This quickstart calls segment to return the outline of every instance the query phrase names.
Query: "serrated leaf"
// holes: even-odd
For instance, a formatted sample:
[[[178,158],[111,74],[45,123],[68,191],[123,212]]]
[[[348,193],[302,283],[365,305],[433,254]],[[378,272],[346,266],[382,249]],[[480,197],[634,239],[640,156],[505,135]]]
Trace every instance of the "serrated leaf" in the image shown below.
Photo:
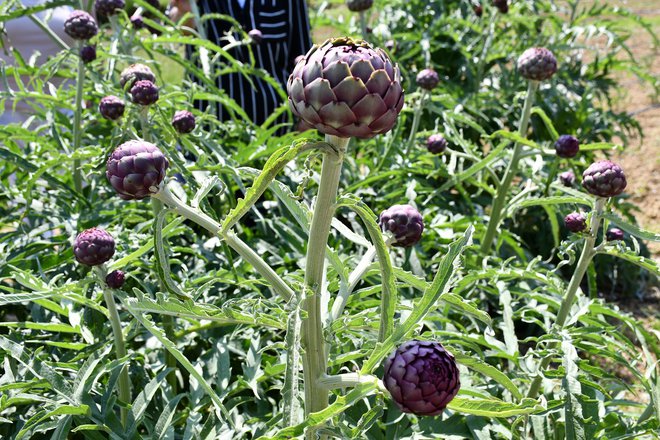
[[[660,241],[660,233],[645,230],[635,225],[630,224],[614,213],[604,213],[603,217],[607,219],[611,222],[630,234],[645,240],[657,242]]]
[[[469,414],[486,417],[502,418],[511,416],[532,414],[545,410],[536,400],[525,398],[520,403],[516,404],[493,399],[472,399],[464,398],[459,396],[454,398],[447,406],[451,410],[466,414]]]

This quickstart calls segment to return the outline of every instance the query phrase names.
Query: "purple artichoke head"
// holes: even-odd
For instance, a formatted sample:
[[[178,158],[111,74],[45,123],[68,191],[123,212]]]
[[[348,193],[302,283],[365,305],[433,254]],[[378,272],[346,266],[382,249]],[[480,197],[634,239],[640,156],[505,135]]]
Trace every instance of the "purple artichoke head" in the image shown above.
[[[575,233],[581,232],[586,229],[586,216],[582,213],[578,212],[574,212],[567,215],[564,220],[565,225],[568,230]]]
[[[579,153],[580,145],[579,140],[575,137],[571,135],[561,135],[555,143],[554,145],[556,152],[557,156],[564,158],[571,158],[577,155],[578,151]]]
[[[144,20],[142,15],[136,12],[130,18],[131,23],[134,29],[139,30],[139,29],[143,29],[145,26]]]
[[[543,47],[534,47],[526,50],[521,54],[517,61],[517,68],[520,73],[525,79],[537,81],[542,81],[551,78],[557,70],[557,61],[553,53],[549,50]]]
[[[109,288],[116,289],[120,289],[123,285],[125,281],[125,275],[123,271],[119,270],[114,270],[107,275],[105,281]]]
[[[256,44],[260,44],[263,39],[263,33],[258,29],[253,29],[248,32],[248,35],[253,43]]]
[[[91,266],[101,265],[109,260],[114,255],[115,249],[115,242],[112,236],[107,232],[100,228],[91,228],[82,232],[75,238],[73,248],[75,258],[81,264]]]
[[[349,10],[353,12],[359,12],[367,10],[371,8],[373,4],[373,0],[346,0],[346,5]]]
[[[505,14],[508,13],[509,9],[508,0],[493,0],[493,4],[499,11],[500,12]]]
[[[626,176],[620,166],[608,160],[605,160],[596,162],[591,165],[584,171],[582,185],[590,193],[596,196],[605,198],[615,196],[623,192],[627,185]]]
[[[125,104],[123,100],[115,96],[109,95],[101,99],[99,106],[99,111],[102,116],[106,119],[111,120],[116,120],[123,116],[125,109]]]
[[[559,179],[564,186],[568,187],[572,187],[575,181],[575,174],[571,171],[566,171],[559,174]]]
[[[156,78],[154,74],[151,69],[147,66],[142,64],[134,64],[129,66],[122,71],[120,75],[120,85],[122,89],[131,88],[136,81],[143,80],[151,81],[152,83],[156,83]]]
[[[623,240],[624,236],[624,233],[621,229],[617,228],[610,228],[606,233],[606,237],[607,241],[618,241]]]
[[[117,12],[125,7],[125,0],[96,0],[94,6],[97,16],[109,17],[117,14]]]
[[[405,247],[409,247],[415,244],[420,240],[424,227],[423,219],[419,211],[410,205],[394,205],[380,213],[379,224],[383,232],[391,232],[395,239],[394,246]]]
[[[106,166],[106,175],[112,186],[120,197],[126,200],[141,199],[158,192],[159,186],[165,177],[169,163],[167,159],[156,145],[143,141],[133,140],[124,143],[115,149],[109,157]]]
[[[139,80],[134,83],[130,90],[131,97],[133,102],[140,105],[147,106],[151,105],[158,101],[159,97],[159,90],[157,86],[152,82],[147,80]]]
[[[416,81],[417,85],[423,89],[428,90],[433,90],[439,83],[439,77],[436,71],[430,68],[426,68],[419,72],[416,77]]]
[[[432,416],[440,414],[459,391],[460,387],[459,371],[454,356],[450,353],[438,342],[411,340],[398,347],[385,361],[383,382],[397,405],[403,412],[415,414],[421,416]]]
[[[347,38],[337,38],[328,40],[319,46],[314,46],[295,67],[287,83],[290,107],[295,115],[324,134],[347,138],[351,137],[368,138],[387,132],[393,127],[404,104],[404,94],[401,86],[399,69],[382,49],[374,49],[368,42]]]
[[[427,140],[427,149],[430,153],[435,154],[440,154],[444,152],[448,145],[447,140],[440,134],[432,134]]]
[[[186,134],[192,132],[196,126],[196,122],[195,117],[190,111],[184,110],[180,110],[175,113],[171,121],[172,125],[178,133],[182,134]]]
[[[93,37],[98,33],[98,26],[94,18],[87,12],[80,10],[73,10],[64,23],[64,30],[67,35],[76,40],[88,40]]]
[[[82,60],[85,64],[87,64],[95,60],[96,60],[97,56],[96,47],[92,45],[86,45],[82,47],[81,46],[79,54]]]

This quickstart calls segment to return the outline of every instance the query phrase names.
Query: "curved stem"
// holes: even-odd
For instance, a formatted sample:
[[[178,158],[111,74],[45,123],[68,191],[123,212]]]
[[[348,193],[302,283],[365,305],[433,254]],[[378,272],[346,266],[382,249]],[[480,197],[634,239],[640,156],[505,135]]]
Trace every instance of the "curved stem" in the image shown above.
[[[167,185],[163,184],[158,193],[152,194],[152,197],[161,201],[180,215],[198,224],[214,235],[220,236],[233,249],[244,259],[248,262],[265,278],[270,282],[275,292],[281,296],[287,301],[294,295],[293,291],[275,271],[250,247],[234,234],[230,232],[223,235],[221,233],[222,225],[217,222],[205,213],[186,204],[180,200],[169,191]]]
[[[596,253],[594,249],[602,214],[606,199],[600,198],[596,198],[596,204],[591,219],[590,232],[585,241],[581,254],[574,272],[560,306],[554,326],[556,331],[560,331],[563,327],[565,323],[579,287],[593,257]],[[546,369],[551,362],[552,356],[549,355],[544,358],[540,362],[536,376],[532,382],[527,397],[536,398],[538,394],[543,380],[542,371]],[[558,345],[554,343],[549,345],[548,349],[552,350]]]
[[[321,308],[321,301],[325,280],[325,254],[331,223],[334,213],[343,159],[349,139],[326,135],[326,141],[337,147],[338,154],[325,154],[323,161],[320,181],[309,235],[306,262],[305,281],[308,291],[304,300],[303,307],[307,315],[302,324],[302,344],[304,351],[302,359],[303,363],[305,398],[305,413],[308,414],[325,409],[328,405],[328,391],[319,386],[317,380],[327,371],[327,359],[323,335]],[[306,436],[310,439],[315,438],[315,430],[310,430]]]
[[[367,26],[365,12],[360,10],[359,14],[359,18],[361,31],[362,37],[366,42],[367,40]]]
[[[127,355],[120,319],[112,291],[105,285],[105,270],[97,265],[94,269],[99,280],[102,286],[103,294],[109,315],[111,326],[113,332],[115,352],[117,359],[121,359]],[[131,404],[131,385],[128,373],[128,366],[124,365],[120,374],[118,384],[119,397],[124,403]],[[125,425],[127,420],[128,412],[126,408],[122,407],[120,411],[122,423]]]
[[[73,150],[74,154],[78,151],[81,145],[82,137],[82,129],[81,125],[82,115],[82,102],[84,79],[84,63],[79,53],[84,43],[80,42],[76,46],[78,50],[78,61],[76,85],[75,108],[73,127]],[[82,177],[80,168],[81,164],[80,159],[74,159],[73,166],[73,172],[74,188],[79,194],[82,190]]]
[[[376,249],[373,245],[364,254],[356,267],[349,276],[347,290],[340,292],[333,303],[331,314],[331,321],[338,319],[341,315],[347,303],[348,298],[365,273],[369,268],[376,254]]]
[[[497,190],[496,196],[494,200],[486,233],[481,243],[481,250],[482,254],[487,254],[491,247],[501,219],[501,215],[505,204],[509,189],[517,171],[518,165],[522,151],[522,145],[516,142],[511,160],[508,165],[502,181]],[[538,81],[529,81],[528,88],[524,104],[523,112],[520,120],[518,134],[522,137],[526,136],[532,108],[535,93],[538,87]]]

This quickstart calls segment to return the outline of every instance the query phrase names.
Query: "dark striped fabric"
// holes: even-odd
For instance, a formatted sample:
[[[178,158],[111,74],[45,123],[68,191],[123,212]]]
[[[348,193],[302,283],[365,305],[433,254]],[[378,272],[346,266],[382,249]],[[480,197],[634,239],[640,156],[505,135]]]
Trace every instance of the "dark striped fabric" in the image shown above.
[[[293,68],[296,57],[307,52],[311,47],[311,41],[308,14],[305,0],[246,0],[242,8],[238,0],[197,0],[201,14],[219,13],[233,17],[241,24],[246,32],[257,28],[264,35],[260,44],[251,45],[257,68],[262,68],[284,85]],[[256,124],[260,125],[282,104],[281,99],[269,84],[256,77],[251,77],[252,84],[240,73],[234,73],[219,76],[217,80],[218,87],[224,90],[240,105]],[[222,40],[231,29],[231,25],[227,20],[206,20],[206,31],[208,39],[220,46],[227,45],[226,40]],[[250,62],[248,51],[245,47],[237,47],[228,52],[236,59],[246,63]],[[222,120],[227,115],[227,111],[223,111],[222,106],[218,105],[218,118]],[[201,101],[195,104],[199,110],[204,111],[209,103]],[[235,32],[234,37],[240,39],[240,35]]]

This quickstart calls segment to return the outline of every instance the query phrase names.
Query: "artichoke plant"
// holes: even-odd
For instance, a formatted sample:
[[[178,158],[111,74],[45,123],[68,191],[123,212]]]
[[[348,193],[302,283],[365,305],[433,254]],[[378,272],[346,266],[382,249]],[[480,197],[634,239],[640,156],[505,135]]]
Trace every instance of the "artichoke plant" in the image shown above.
[[[136,81],[143,80],[149,81],[153,83],[156,83],[156,78],[153,72],[147,65],[139,64],[133,64],[129,66],[122,71],[120,75],[120,85],[122,89],[131,88]]]
[[[109,157],[106,166],[106,175],[112,186],[120,197],[125,200],[142,199],[157,192],[161,183],[165,177],[169,162],[158,147],[153,144],[144,141],[132,140],[121,145],[114,150]]]
[[[447,147],[448,143],[446,139],[442,135],[438,134],[430,135],[426,143],[428,151],[433,154],[440,154],[444,152]]]
[[[82,232],[75,238],[73,246],[73,252],[76,259],[80,264],[91,266],[95,266],[100,265],[108,261],[114,255],[115,249],[115,242],[112,236],[106,231],[100,228],[91,228]]]
[[[193,131],[196,126],[196,122],[195,117],[190,111],[184,110],[180,110],[175,113],[171,121],[172,125],[178,133],[183,134],[187,134]]]
[[[131,97],[133,102],[140,105],[146,106],[151,105],[158,101],[159,97],[159,90],[157,86],[152,82],[147,80],[139,80],[134,83],[130,90]]]
[[[569,231],[576,233],[584,231],[586,228],[586,216],[582,213],[578,212],[574,212],[567,215],[564,220],[564,224]]]
[[[347,38],[337,38],[328,40],[319,46],[315,46],[296,65],[287,83],[290,107],[295,115],[324,134],[347,138],[351,137],[368,138],[387,132],[393,127],[404,103],[404,93],[401,86],[399,69],[382,49],[374,49],[368,42]]]
[[[591,165],[584,171],[582,185],[590,193],[599,197],[612,197],[622,193],[627,185],[626,176],[620,166],[608,160],[605,160],[596,162]]]
[[[420,240],[424,227],[423,219],[419,211],[410,205],[394,205],[380,213],[379,224],[383,232],[389,232],[393,234],[395,240],[394,245],[401,247],[409,247],[415,244]]]
[[[536,47],[525,50],[517,60],[517,68],[521,75],[526,79],[536,81],[542,81],[551,78],[557,70],[557,61],[553,53],[548,49],[541,47]]]
[[[80,10],[73,10],[64,23],[64,30],[67,35],[76,40],[88,40],[93,37],[98,33],[98,27],[94,18],[87,12]]]
[[[120,289],[123,285],[125,281],[125,275],[123,271],[119,270],[114,270],[107,275],[105,279],[107,286],[113,289]]]
[[[404,412],[424,416],[431,416],[440,414],[459,391],[460,385],[459,371],[454,356],[450,353],[438,342],[412,340],[398,347],[385,361],[383,382],[397,405]]]
[[[419,72],[416,77],[416,81],[417,85],[423,89],[428,90],[433,90],[439,83],[439,77],[436,71],[430,68],[426,68]]]
[[[607,241],[618,241],[623,240],[624,236],[624,233],[621,229],[617,228],[610,228],[606,233],[606,237]]]
[[[557,156],[564,158],[571,158],[577,155],[578,151],[579,153],[580,145],[579,140],[575,137],[571,135],[561,135],[555,143],[554,145]]]
[[[125,109],[125,104],[123,100],[115,96],[110,95],[101,99],[99,106],[99,111],[101,115],[105,118],[109,120],[116,120],[123,116]]]

